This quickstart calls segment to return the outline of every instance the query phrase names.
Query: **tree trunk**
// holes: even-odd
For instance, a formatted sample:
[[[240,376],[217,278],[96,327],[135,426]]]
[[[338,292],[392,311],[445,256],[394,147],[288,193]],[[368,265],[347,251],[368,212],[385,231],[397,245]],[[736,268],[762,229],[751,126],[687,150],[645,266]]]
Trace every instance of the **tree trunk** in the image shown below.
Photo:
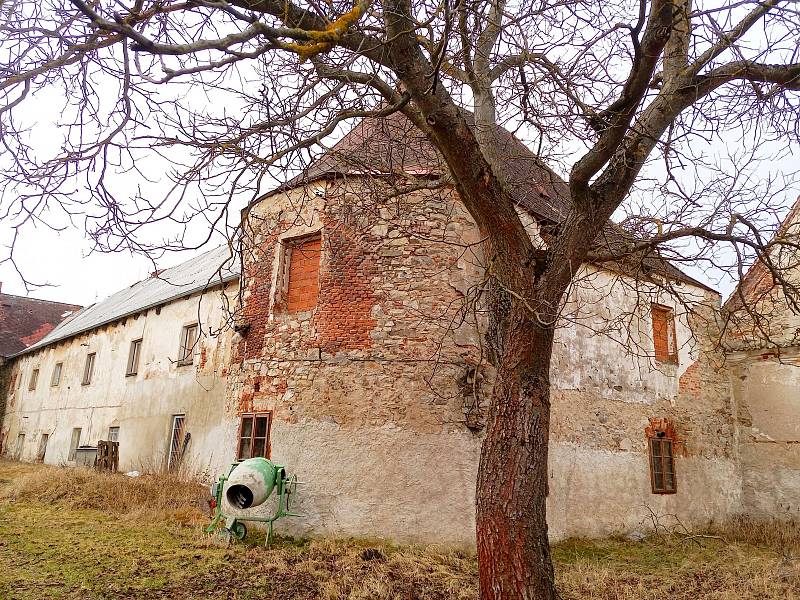
[[[548,492],[548,453],[550,405],[549,373],[554,330],[535,323],[528,309],[516,302],[507,322],[497,359],[497,377],[492,396],[492,403],[486,437],[483,443],[477,486],[477,541],[480,570],[480,600],[553,600],[557,597],[547,532],[546,503]]]

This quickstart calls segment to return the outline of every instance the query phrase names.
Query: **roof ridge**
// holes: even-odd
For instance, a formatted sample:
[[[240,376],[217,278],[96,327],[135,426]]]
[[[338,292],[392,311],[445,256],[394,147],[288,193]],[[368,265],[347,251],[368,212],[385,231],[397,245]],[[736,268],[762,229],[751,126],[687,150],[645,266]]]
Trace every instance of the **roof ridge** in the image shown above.
[[[39,302],[51,304],[56,304],[64,306],[69,306],[75,308],[83,308],[83,305],[75,304],[67,302],[55,301],[38,298],[28,297],[30,296],[24,296],[17,294],[11,294],[4,292],[0,292],[0,297],[9,297],[22,299],[22,300]]]

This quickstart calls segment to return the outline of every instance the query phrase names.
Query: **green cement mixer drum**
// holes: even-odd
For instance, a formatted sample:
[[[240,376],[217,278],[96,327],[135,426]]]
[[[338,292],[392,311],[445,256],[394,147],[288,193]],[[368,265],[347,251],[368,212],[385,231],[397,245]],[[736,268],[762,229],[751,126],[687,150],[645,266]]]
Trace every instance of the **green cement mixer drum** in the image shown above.
[[[228,502],[238,509],[245,509],[258,506],[268,499],[282,474],[283,469],[265,458],[258,457],[245,460],[238,464],[232,471],[228,479],[228,485],[225,495]]]

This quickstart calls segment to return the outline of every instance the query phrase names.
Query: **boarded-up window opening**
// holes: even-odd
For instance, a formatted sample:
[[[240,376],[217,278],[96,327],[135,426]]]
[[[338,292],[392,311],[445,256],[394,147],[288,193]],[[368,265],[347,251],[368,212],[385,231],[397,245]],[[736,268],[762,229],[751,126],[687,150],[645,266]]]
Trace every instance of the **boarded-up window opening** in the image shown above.
[[[25,441],[25,433],[19,433],[17,439],[17,445],[15,453],[15,459],[20,460],[22,457]]]
[[[317,306],[319,291],[319,278],[321,251],[321,239],[319,235],[296,240],[285,241],[284,272],[285,304],[287,312],[299,312],[311,310]]]
[[[674,464],[673,440],[665,437],[660,437],[656,436],[648,439],[649,447],[652,493],[657,494],[672,494],[676,492],[676,480]]]
[[[79,447],[82,428],[73,428],[70,445],[68,457],[68,461],[74,461],[76,457],[77,448]]]
[[[656,360],[664,362],[668,362],[677,364],[678,360],[675,327],[674,311],[669,307],[653,304],[651,308],[654,348],[654,352]]]
[[[54,367],[51,379],[51,386],[54,387],[59,386],[63,368],[63,362],[57,362]]]
[[[240,460],[256,457],[270,458],[270,437],[271,413],[265,412],[266,413],[245,414],[241,416],[239,435],[239,443],[237,457]]]
[[[182,458],[183,450],[183,443],[185,424],[185,415],[174,415],[172,421],[172,426],[170,442],[170,446],[168,460],[168,469],[176,468]]]

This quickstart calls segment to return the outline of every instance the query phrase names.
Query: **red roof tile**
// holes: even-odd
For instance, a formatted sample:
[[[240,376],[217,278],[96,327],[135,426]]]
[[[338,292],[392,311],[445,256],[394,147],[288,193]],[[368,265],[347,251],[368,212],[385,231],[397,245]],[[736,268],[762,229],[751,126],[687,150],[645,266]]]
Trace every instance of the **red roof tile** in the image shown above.
[[[37,342],[50,332],[71,313],[82,308],[77,305],[48,301],[13,295],[0,293],[0,357],[6,357],[14,354]]]

